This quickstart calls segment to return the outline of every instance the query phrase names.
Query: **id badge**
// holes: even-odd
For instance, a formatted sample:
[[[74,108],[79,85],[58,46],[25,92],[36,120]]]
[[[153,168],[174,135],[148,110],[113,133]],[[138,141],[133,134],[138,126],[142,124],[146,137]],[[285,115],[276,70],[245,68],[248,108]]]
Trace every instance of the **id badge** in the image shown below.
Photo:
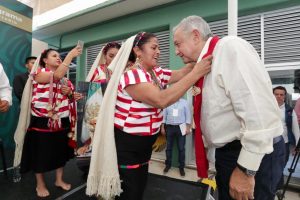
[[[178,115],[178,109],[173,109],[173,117],[177,117]]]

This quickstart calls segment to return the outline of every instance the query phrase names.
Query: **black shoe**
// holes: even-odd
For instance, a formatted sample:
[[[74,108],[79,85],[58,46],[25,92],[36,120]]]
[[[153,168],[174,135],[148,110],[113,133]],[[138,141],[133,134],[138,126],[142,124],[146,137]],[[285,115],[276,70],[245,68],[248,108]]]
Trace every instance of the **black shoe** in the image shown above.
[[[167,173],[169,171],[170,167],[171,166],[166,166],[163,171],[165,173]]]
[[[276,191],[276,195],[278,199],[282,199],[286,197],[284,196],[283,195],[283,190],[281,189]]]
[[[185,173],[184,168],[179,168],[179,171],[181,176],[185,176]]]

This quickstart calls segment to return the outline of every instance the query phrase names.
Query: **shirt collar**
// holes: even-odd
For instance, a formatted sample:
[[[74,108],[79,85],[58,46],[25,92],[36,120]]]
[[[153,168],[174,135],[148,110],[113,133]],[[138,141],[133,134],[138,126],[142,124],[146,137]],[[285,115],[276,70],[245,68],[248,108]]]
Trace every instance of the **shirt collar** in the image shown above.
[[[201,61],[203,56],[207,53],[211,39],[213,38],[211,37],[209,38],[208,39],[205,44],[201,52],[199,57],[198,58],[197,62],[200,62]]]
[[[280,109],[286,108],[285,107],[285,103],[283,103],[280,107],[279,105]]]

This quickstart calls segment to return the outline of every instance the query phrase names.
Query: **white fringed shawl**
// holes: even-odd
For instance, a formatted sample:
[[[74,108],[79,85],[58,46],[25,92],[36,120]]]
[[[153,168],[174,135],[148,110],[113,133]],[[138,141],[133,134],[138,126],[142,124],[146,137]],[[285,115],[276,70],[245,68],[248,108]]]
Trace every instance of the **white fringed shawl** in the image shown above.
[[[32,93],[33,83],[32,85],[33,78],[31,75],[35,73],[39,67],[40,55],[36,60],[30,74],[23,91],[20,107],[20,112],[18,124],[14,135],[15,145],[16,143],[14,161],[13,167],[17,167],[20,165],[25,135],[29,126],[31,113],[31,107]]]
[[[103,53],[104,47],[103,47],[96,58],[87,76],[85,81],[88,82],[90,82],[92,78],[95,71],[100,64],[105,64],[105,58]]]
[[[113,72],[112,76],[106,89],[100,111],[97,118],[97,122],[95,130],[95,135],[93,141],[93,147],[90,166],[87,183],[86,194],[99,196],[107,200],[112,198],[122,192],[121,186],[121,182],[118,169],[117,156],[114,135],[114,116],[118,85],[121,77],[127,64],[135,36],[132,36],[124,43],[109,67]]]

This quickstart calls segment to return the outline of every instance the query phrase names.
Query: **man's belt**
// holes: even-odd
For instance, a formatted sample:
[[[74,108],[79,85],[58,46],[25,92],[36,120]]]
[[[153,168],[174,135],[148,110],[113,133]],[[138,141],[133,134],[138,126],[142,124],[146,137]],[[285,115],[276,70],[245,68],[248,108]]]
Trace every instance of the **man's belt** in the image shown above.
[[[227,150],[234,151],[239,151],[242,147],[240,140],[235,140],[227,144],[222,147],[219,148],[223,150],[225,151],[229,151]],[[280,135],[281,136],[278,136],[274,138],[273,139],[273,145],[279,142],[284,138]]]

